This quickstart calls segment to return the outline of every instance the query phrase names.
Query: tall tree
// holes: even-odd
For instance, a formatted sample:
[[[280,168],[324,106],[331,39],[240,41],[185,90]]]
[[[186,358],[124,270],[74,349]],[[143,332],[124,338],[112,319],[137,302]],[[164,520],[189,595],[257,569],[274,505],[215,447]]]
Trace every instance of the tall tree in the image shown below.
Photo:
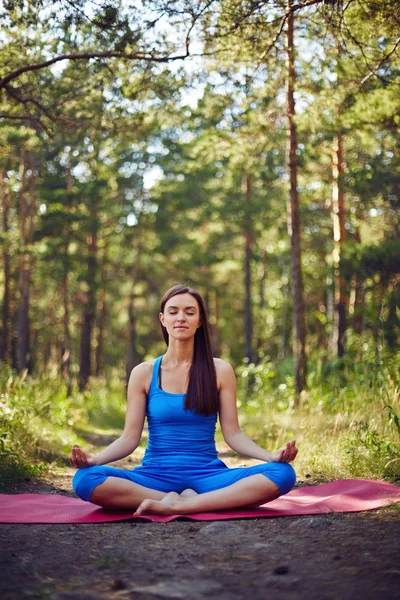
[[[304,389],[306,381],[307,360],[306,353],[306,331],[303,290],[301,259],[301,238],[299,200],[297,178],[297,134],[295,118],[295,58],[294,35],[294,14],[292,10],[292,0],[288,0],[287,5],[288,14],[286,31],[287,69],[287,115],[288,131],[287,154],[287,166],[289,178],[289,197],[287,205],[288,219],[288,230],[291,242],[291,267],[293,310],[293,351],[295,359],[295,381],[298,403],[300,392]]]
[[[346,311],[346,288],[342,262],[343,246],[346,238],[345,219],[344,182],[343,134],[339,131],[333,140],[332,159],[332,212],[334,245],[333,254],[334,280],[334,305],[333,350],[335,355],[340,357],[344,355],[345,351]]]
[[[32,274],[32,248],[34,233],[34,223],[36,204],[36,191],[35,187],[36,171],[35,159],[23,149],[20,156],[20,177],[19,210],[20,239],[21,249],[19,269],[19,296],[17,325],[18,337],[18,367],[21,372],[32,367],[32,362],[30,338],[30,318],[29,314],[30,296],[30,289]]]
[[[245,250],[244,267],[245,301],[244,305],[245,323],[245,356],[249,363],[253,363],[254,359],[253,352],[253,313],[252,306],[253,302],[252,285],[252,279],[251,268],[253,248],[253,236],[252,217],[250,212],[252,195],[252,179],[249,173],[245,172],[243,179],[243,190],[245,198],[244,223]]]
[[[4,289],[2,311],[2,324],[1,333],[0,356],[0,360],[4,361],[8,361],[9,356],[10,332],[10,257],[7,243],[4,243],[2,255],[3,267]],[[6,241],[9,230],[9,208],[10,196],[8,187],[8,183],[6,179],[5,169],[0,169],[0,189],[1,201],[2,223],[4,242]]]

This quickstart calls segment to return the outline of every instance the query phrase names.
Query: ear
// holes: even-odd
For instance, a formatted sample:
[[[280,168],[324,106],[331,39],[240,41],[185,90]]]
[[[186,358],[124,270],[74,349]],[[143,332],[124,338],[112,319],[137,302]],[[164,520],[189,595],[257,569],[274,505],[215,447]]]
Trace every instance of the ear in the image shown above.
[[[164,317],[163,313],[160,312],[159,314],[159,318],[161,323],[163,327],[166,327],[164,321]]]

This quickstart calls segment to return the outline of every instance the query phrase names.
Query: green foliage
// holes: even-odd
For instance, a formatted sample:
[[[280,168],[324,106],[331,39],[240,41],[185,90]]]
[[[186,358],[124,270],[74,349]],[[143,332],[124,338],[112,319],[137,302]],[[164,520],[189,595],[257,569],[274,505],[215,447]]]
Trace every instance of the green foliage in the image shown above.
[[[6,492],[11,485],[22,482],[41,475],[46,472],[46,467],[44,463],[40,464],[32,464],[27,460],[20,457],[9,455],[4,455],[0,452],[0,492]]]
[[[399,355],[377,354],[368,348],[365,340],[363,346],[350,348],[349,354],[345,359],[333,361],[323,360],[318,356],[311,359],[308,386],[308,391],[302,393],[300,408],[294,406],[294,385],[290,376],[286,376],[284,384],[277,375],[278,371],[268,360],[265,364],[244,366],[238,369],[240,409],[244,429],[268,450],[280,447],[290,439],[296,439],[300,452],[296,462],[300,479],[309,478],[314,481],[353,477],[373,478],[394,481],[400,479],[400,388],[398,384],[400,378]],[[253,384],[250,392],[248,386],[249,377]]]
[[[351,429],[346,435],[342,435],[339,443],[342,450],[348,457],[348,469],[350,474],[355,477],[359,477],[361,472],[363,477],[373,477],[380,473],[384,479],[394,480],[400,478],[400,463],[395,459],[399,459],[400,445],[398,440],[394,440],[378,431],[369,421],[356,421]]]
[[[83,392],[82,396],[86,412],[85,419],[91,426],[106,429],[121,429],[124,423],[126,408],[126,402],[123,391],[123,383],[115,376],[106,381],[105,378],[96,378],[92,380],[88,389]]]
[[[0,486],[5,487],[13,482],[45,472],[48,464],[54,461],[64,465],[72,444],[83,442],[76,433],[91,419],[91,426],[122,427],[125,404],[120,383],[118,392],[116,384],[108,386],[105,381],[99,380],[82,393],[76,391],[68,398],[65,384],[58,378],[43,376],[37,379],[29,377],[25,374],[21,377],[6,367],[1,367],[0,374]]]

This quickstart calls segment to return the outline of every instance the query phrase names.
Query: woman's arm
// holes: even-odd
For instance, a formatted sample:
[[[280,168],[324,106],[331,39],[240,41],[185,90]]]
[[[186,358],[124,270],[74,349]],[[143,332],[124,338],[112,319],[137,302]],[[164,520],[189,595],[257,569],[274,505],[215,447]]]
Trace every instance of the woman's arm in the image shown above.
[[[98,454],[94,456],[89,455],[77,446],[74,446],[69,457],[70,463],[77,468],[82,468],[90,466],[106,464],[123,458],[131,454],[137,447],[140,441],[144,423],[146,408],[146,383],[151,379],[152,363],[142,363],[133,369],[131,373],[128,385],[127,400],[127,408],[124,429],[122,435],[113,442],[106,448]]]
[[[260,447],[246,435],[240,429],[236,404],[236,380],[234,372],[231,366],[226,362],[216,358],[217,377],[220,385],[219,391],[220,405],[220,423],[225,442],[235,451],[245,456],[268,462],[291,462],[296,456],[298,451],[295,445],[295,441],[289,442],[284,448],[272,453]]]

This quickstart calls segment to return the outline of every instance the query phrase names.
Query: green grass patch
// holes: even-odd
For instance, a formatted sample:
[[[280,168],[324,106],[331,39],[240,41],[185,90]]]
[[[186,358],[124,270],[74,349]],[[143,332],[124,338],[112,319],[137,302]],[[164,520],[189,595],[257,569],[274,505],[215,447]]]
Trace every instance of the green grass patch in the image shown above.
[[[123,385],[115,383],[108,384],[100,379],[93,381],[89,389],[81,392],[75,389],[71,396],[67,396],[67,387],[61,379],[45,375],[39,378],[35,378],[25,375],[19,376],[4,364],[0,370],[0,489],[4,490],[13,483],[45,473],[50,464],[65,464],[72,445],[76,443],[85,444],[84,438],[78,432],[84,429],[91,430],[95,427],[112,428],[120,428],[124,421],[125,403]]]
[[[324,481],[346,478],[367,478],[393,481],[400,480],[400,389],[399,356],[375,356],[364,355],[358,358],[350,354],[344,360],[327,362],[321,360],[311,361],[308,382],[308,391],[302,392],[300,406],[295,408],[295,396],[292,376],[287,374],[283,382],[278,380],[272,363],[244,366],[239,371],[239,410],[244,431],[262,446],[269,450],[277,449],[292,439],[296,439],[299,450],[295,465],[301,480]]]

